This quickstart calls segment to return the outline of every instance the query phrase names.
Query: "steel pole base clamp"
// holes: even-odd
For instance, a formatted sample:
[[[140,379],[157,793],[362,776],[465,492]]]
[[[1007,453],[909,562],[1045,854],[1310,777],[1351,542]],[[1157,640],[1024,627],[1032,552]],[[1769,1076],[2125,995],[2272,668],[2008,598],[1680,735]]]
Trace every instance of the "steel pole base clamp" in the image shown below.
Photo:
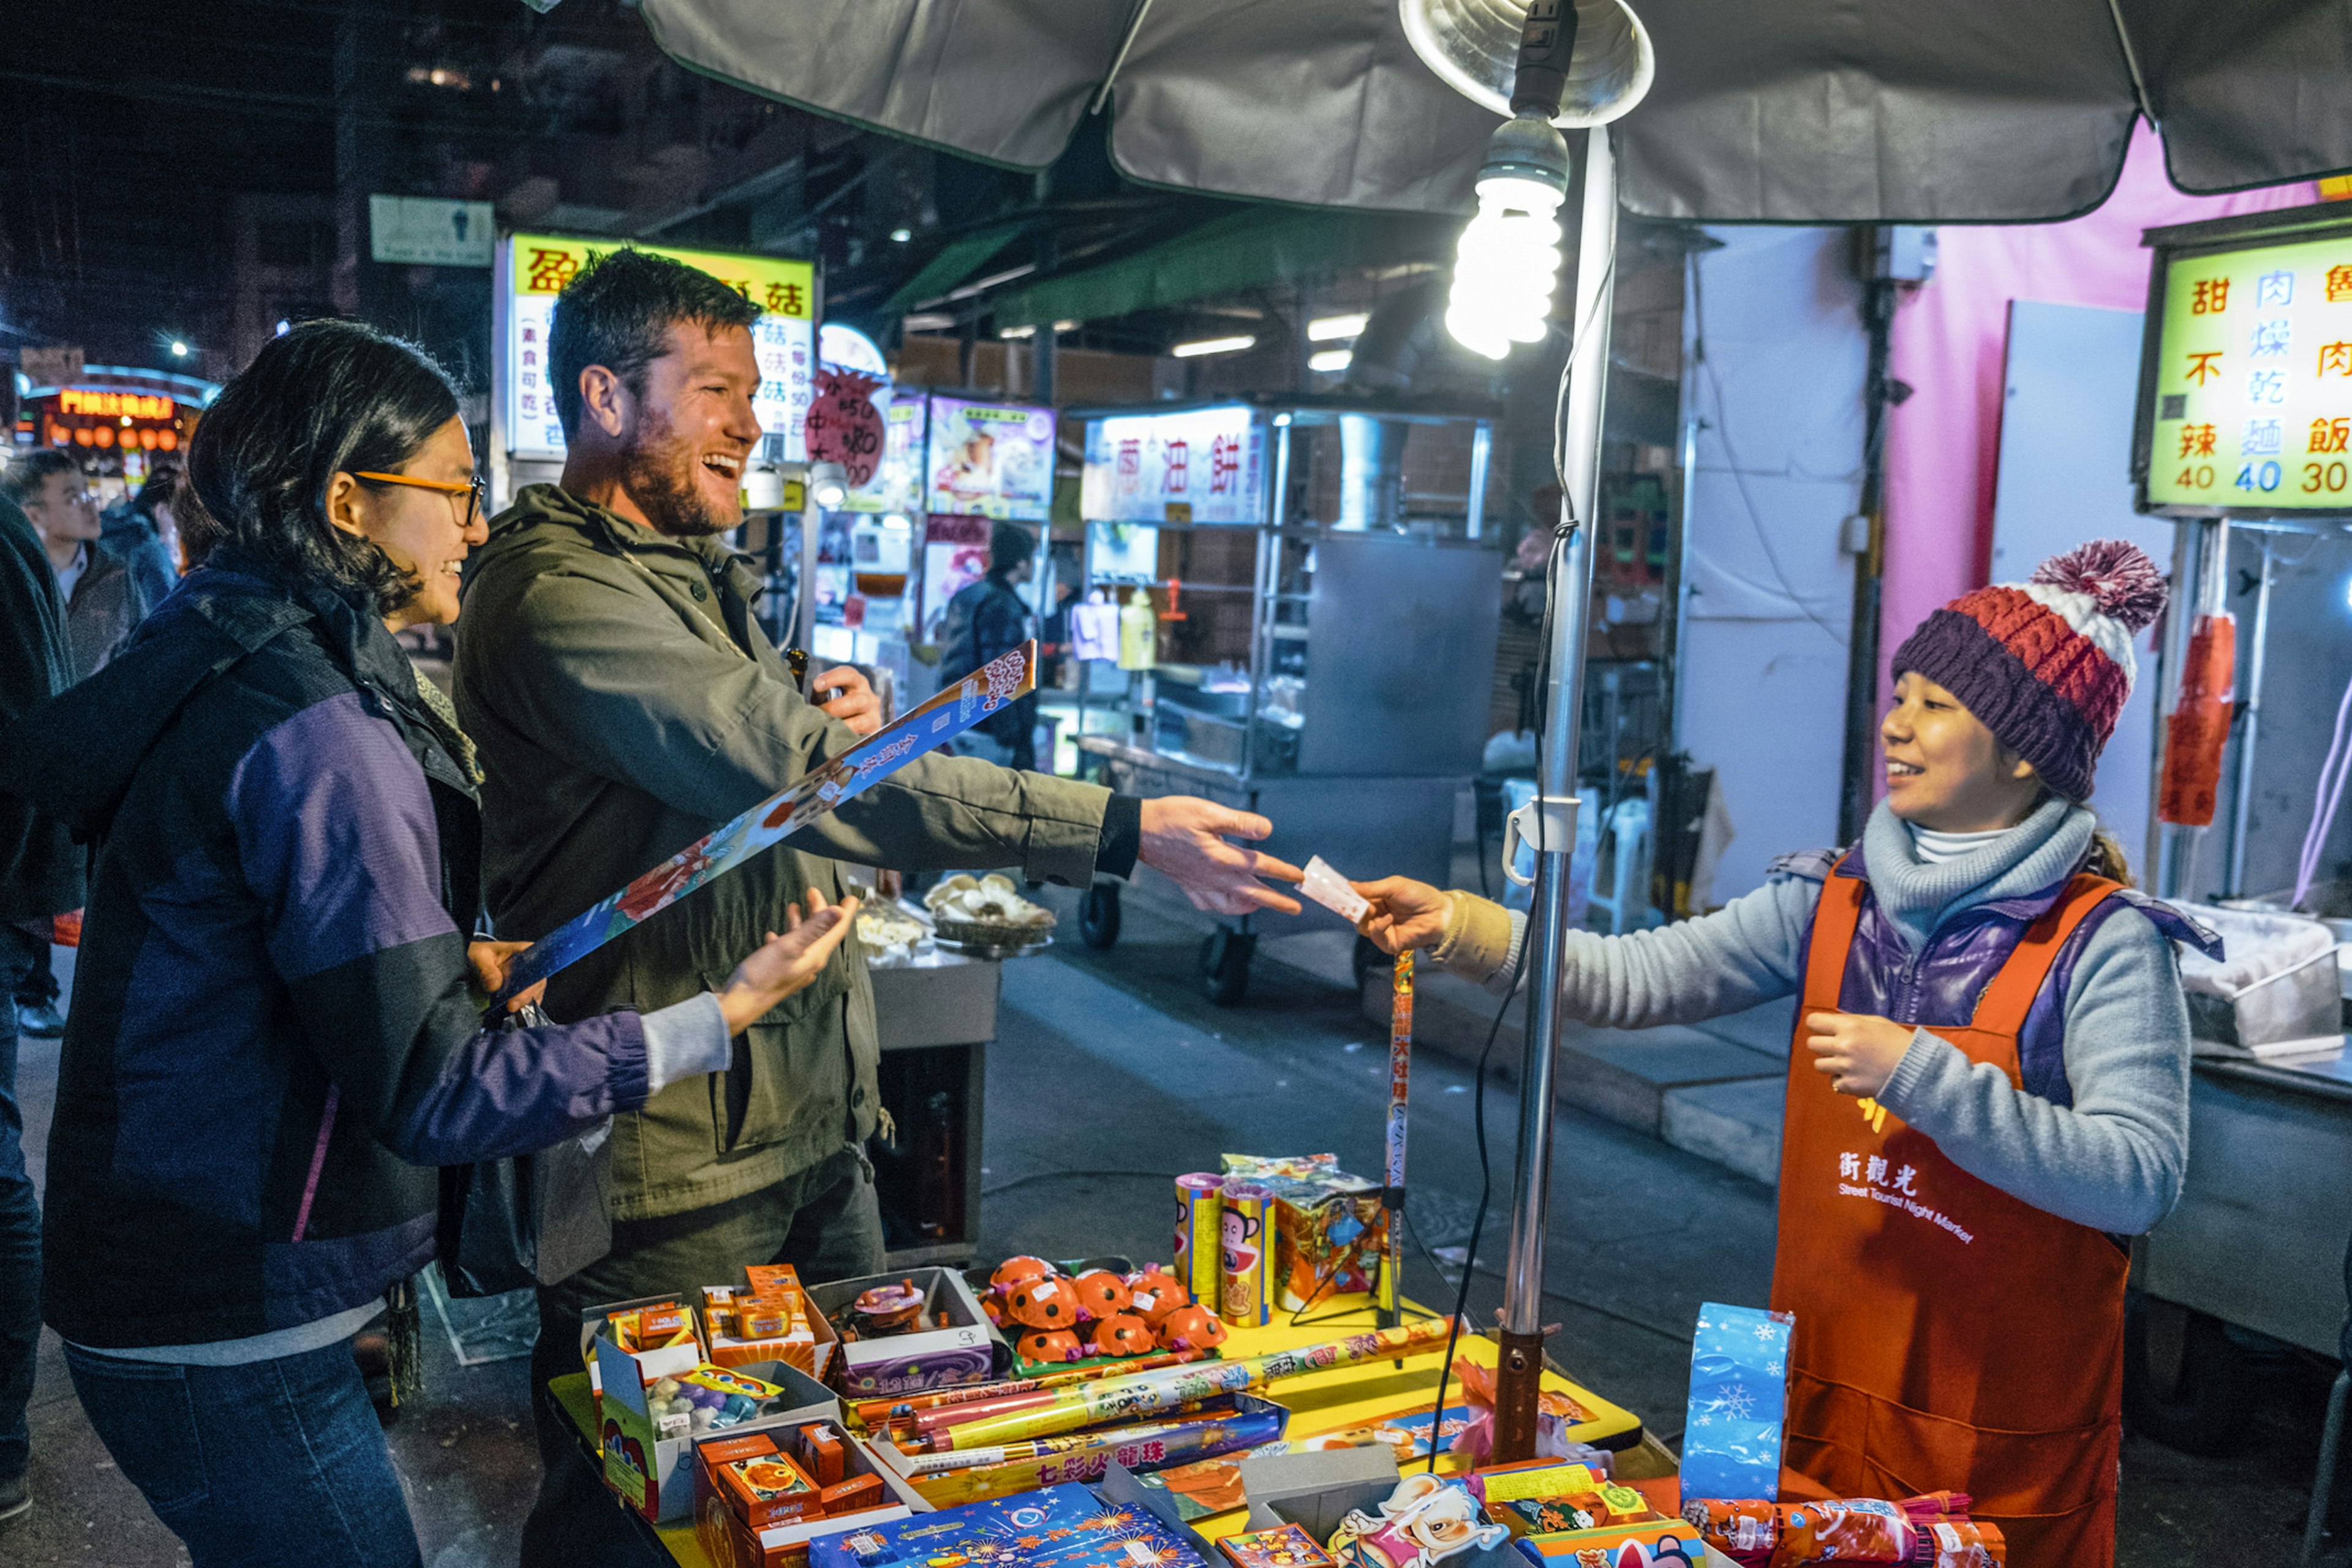
[[[1494,1428],[1494,1448],[1488,1463],[1495,1466],[1536,1458],[1542,1374],[1546,1364],[1545,1342],[1559,1325],[1547,1325],[1532,1332],[1516,1332],[1505,1327],[1497,1330],[1498,1352]]]
[[[1520,875],[1516,868],[1517,854],[1522,843],[1537,847],[1540,853],[1573,854],[1576,839],[1576,826],[1580,800],[1578,796],[1539,796],[1511,812],[1505,820],[1501,864],[1505,876],[1513,885],[1532,887],[1536,878]]]

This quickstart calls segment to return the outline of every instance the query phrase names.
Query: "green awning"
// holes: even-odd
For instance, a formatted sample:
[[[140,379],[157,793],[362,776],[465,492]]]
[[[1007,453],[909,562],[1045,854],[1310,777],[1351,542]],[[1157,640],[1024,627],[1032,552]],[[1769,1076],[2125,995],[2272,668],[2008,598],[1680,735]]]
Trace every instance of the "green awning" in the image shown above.
[[[1160,245],[1107,265],[1049,279],[996,297],[992,305],[998,327],[1066,321],[1100,321],[1252,288],[1321,276],[1344,268],[1445,258],[1460,228],[1458,220],[1366,213],[1266,207],[1222,216]]]
[[[893,321],[919,301],[935,299],[965,283],[970,276],[1030,226],[1030,219],[993,224],[951,240],[891,295],[877,313],[882,321]]]

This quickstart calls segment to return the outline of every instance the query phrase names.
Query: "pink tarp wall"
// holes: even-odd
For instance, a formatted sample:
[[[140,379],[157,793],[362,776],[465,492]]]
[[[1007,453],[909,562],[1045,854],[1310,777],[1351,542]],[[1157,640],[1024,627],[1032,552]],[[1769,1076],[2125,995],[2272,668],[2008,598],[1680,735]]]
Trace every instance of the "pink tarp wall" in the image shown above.
[[[2212,198],[2185,195],[2169,184],[2156,132],[2138,123],[2116,188],[2100,207],[2078,219],[2049,225],[1941,226],[1936,271],[1928,283],[1905,292],[1893,321],[1889,373],[1915,391],[1889,417],[1885,462],[1886,558],[1882,603],[1880,697],[1893,690],[1888,668],[1894,651],[1927,614],[1957,595],[1986,584],[1991,548],[2008,304],[2012,299],[2141,311],[2146,304],[2150,254],[2139,243],[2145,228],[2302,205],[2318,198],[2308,182]],[[1873,767],[1873,795],[1883,790],[1883,774]]]

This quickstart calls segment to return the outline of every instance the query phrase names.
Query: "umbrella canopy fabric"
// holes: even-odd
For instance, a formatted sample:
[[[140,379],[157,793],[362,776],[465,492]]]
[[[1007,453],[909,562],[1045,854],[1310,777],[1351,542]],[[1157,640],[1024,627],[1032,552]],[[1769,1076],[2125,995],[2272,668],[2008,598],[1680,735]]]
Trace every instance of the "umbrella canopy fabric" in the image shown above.
[[[2136,114],[2160,125],[2174,183],[2194,193],[2242,188],[2352,169],[2352,0],[1629,0],[1655,41],[1655,87],[1614,129],[1625,207],[1653,216],[1728,222],[2049,221],[2095,207],[2117,178]],[[640,9],[660,47],[687,67],[818,112],[988,161],[1033,170],[1052,163],[1109,79],[1110,154],[1125,174],[1150,185],[1307,205],[1461,213],[1496,116],[1452,90],[1413,55],[1391,0],[1145,0],[1139,23],[1130,0],[645,0]]]

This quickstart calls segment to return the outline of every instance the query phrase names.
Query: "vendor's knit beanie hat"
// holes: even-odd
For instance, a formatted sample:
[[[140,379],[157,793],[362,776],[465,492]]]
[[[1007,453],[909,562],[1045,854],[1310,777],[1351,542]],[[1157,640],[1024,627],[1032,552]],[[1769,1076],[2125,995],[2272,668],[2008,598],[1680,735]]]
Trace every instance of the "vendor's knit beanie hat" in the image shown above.
[[[2044,562],[2024,584],[1998,584],[1969,592],[1932,613],[1894,655],[1892,675],[1914,671],[1950,691],[2009,750],[2028,761],[2053,792],[2079,803],[2091,795],[2095,763],[2137,677],[2132,640],[2164,610],[2168,584],[2147,554],[2129,542],[2100,539]]]

